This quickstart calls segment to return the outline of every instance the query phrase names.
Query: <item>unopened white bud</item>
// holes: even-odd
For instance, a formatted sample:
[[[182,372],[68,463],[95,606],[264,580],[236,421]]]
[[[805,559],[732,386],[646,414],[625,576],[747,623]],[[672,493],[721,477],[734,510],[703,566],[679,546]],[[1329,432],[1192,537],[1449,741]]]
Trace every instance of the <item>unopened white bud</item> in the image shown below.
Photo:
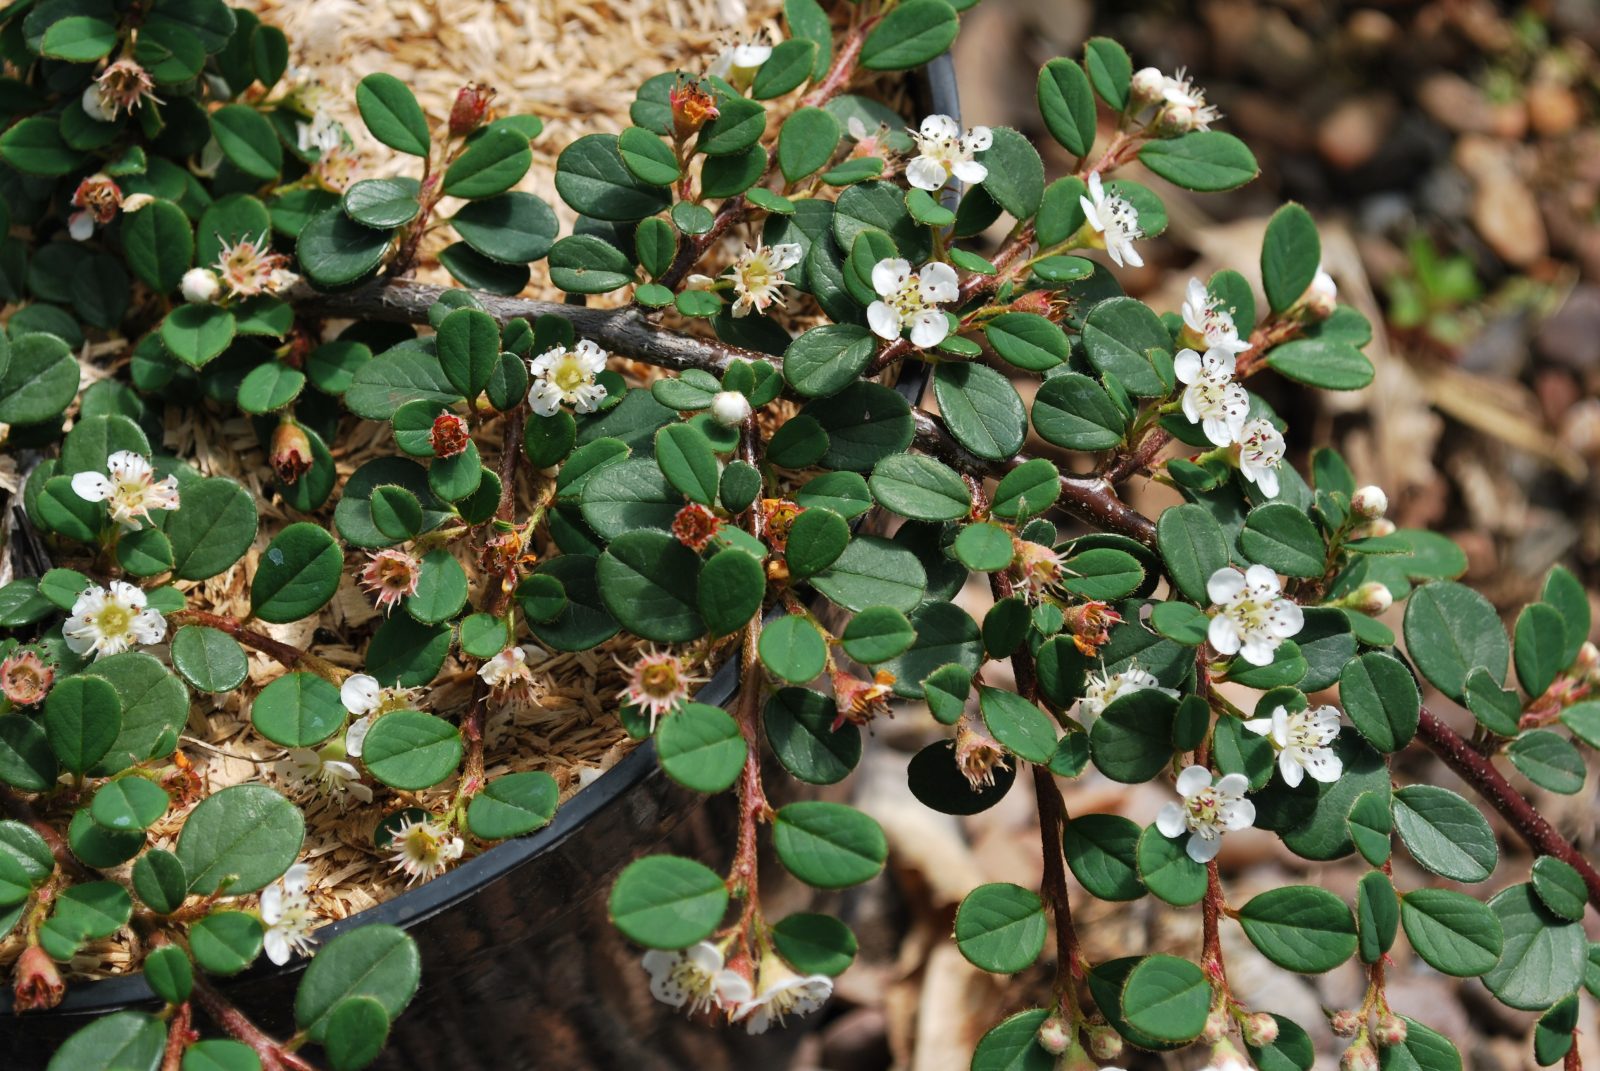
[[[1200,1038],[1204,1042],[1215,1045],[1224,1042],[1230,1028],[1229,1018],[1223,1010],[1219,1008],[1211,1011],[1207,1018],[1203,1029]]]
[[[1363,584],[1346,600],[1349,608],[1368,615],[1382,614],[1392,606],[1394,601],[1392,593],[1388,587],[1381,582],[1371,581]]]
[[[1090,1053],[1098,1060],[1105,1061],[1117,1059],[1123,1054],[1124,1044],[1122,1039],[1113,1028],[1105,1025],[1095,1025],[1088,1029]]]
[[[1269,1013],[1257,1012],[1247,1016],[1242,1025],[1242,1037],[1248,1045],[1259,1048],[1273,1043],[1279,1035],[1279,1027],[1277,1021]]]
[[[182,276],[181,289],[184,300],[193,303],[209,303],[215,300],[220,291],[220,283],[217,276],[212,270],[204,268],[192,268]]]
[[[1351,1009],[1342,1009],[1334,1012],[1330,1015],[1330,1027],[1333,1034],[1342,1037],[1354,1037],[1359,1031],[1362,1024],[1363,1018],[1358,1011]]]
[[[1058,1016],[1050,1016],[1040,1027],[1037,1033],[1038,1044],[1047,1052],[1053,1055],[1062,1055],[1067,1049],[1071,1040],[1070,1033],[1065,1022]]]
[[[1162,118],[1162,125],[1164,129],[1177,133],[1187,132],[1195,128],[1195,110],[1184,104],[1172,104],[1164,112]]]
[[[750,417],[752,410],[750,402],[740,391],[723,391],[716,394],[712,400],[711,411],[713,418],[719,423],[728,427],[739,427]]]
[[[1342,1055],[1340,1061],[1341,1071],[1379,1071],[1379,1062],[1374,1048],[1365,1041],[1361,1041],[1346,1050]]]
[[[1351,538],[1356,539],[1377,538],[1392,535],[1396,530],[1395,524],[1386,518],[1380,517],[1356,528],[1351,531]]]
[[[1145,103],[1159,99],[1162,95],[1166,79],[1160,70],[1154,67],[1144,67],[1133,74],[1131,81],[1130,88],[1135,99]]]
[[[1367,485],[1356,490],[1351,499],[1351,506],[1355,513],[1362,517],[1371,520],[1383,517],[1389,508],[1386,494],[1381,487],[1374,485]]]
[[[1407,1040],[1408,1030],[1406,1022],[1402,1019],[1393,1015],[1386,1015],[1380,1019],[1375,1033],[1375,1037],[1379,1044],[1385,1047],[1391,1047],[1403,1044]]]

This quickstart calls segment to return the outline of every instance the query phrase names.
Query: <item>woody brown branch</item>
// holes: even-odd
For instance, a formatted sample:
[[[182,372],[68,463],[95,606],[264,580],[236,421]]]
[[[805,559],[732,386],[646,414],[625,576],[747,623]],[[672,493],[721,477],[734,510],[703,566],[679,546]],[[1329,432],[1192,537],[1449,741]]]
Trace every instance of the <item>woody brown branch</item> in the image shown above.
[[[781,363],[781,359],[712,339],[682,334],[662,328],[636,306],[602,309],[473,292],[486,311],[501,323],[553,314],[569,321],[577,333],[620,355],[673,371],[700,369],[721,376],[734,361]],[[428,310],[447,288],[405,282],[377,283],[341,294],[323,294],[302,286],[290,296],[302,310],[324,316],[426,324]],[[1122,502],[1108,483],[1093,477],[1066,476],[1061,479],[1063,508],[1088,523],[1153,545],[1155,525]],[[1024,456],[1000,463],[981,459],[959,447],[940,419],[915,409],[916,445],[966,474],[996,478],[1028,459]]]

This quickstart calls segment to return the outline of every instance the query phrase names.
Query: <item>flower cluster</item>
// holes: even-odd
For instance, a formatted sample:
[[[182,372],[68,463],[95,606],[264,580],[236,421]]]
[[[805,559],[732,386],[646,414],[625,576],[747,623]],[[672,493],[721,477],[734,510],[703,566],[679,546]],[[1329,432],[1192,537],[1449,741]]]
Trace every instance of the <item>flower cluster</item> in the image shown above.
[[[1158,68],[1146,67],[1134,73],[1131,84],[1132,94],[1140,104],[1155,109],[1152,122],[1175,132],[1204,131],[1221,118],[1220,111],[1207,102],[1204,89],[1193,82],[1181,67],[1173,76],[1164,75]]]

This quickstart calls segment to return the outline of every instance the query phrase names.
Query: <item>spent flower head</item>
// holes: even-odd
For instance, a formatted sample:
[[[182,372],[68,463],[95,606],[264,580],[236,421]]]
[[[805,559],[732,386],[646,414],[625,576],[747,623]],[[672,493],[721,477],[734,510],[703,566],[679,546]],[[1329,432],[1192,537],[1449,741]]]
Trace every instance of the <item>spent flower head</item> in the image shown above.
[[[15,707],[31,706],[43,700],[54,682],[55,672],[53,667],[42,659],[33,648],[24,648],[15,651],[0,661],[0,694]]]
[[[376,607],[387,614],[406,597],[416,593],[421,574],[422,563],[412,555],[394,548],[387,548],[371,554],[358,579],[360,586],[373,596]]]
[[[704,678],[690,674],[682,660],[673,653],[651,649],[646,651],[630,662],[616,659],[626,673],[627,683],[618,696],[650,719],[650,730],[654,732],[658,719],[672,712],[688,699],[693,686],[704,682]]]

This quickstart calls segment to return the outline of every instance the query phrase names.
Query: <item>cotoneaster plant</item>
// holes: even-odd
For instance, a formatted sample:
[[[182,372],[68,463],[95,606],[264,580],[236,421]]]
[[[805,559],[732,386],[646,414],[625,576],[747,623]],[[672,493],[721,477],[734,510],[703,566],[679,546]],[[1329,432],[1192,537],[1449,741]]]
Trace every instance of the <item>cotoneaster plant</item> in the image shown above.
[[[1550,791],[1578,792],[1600,725],[1588,600],[1574,574],[1558,567],[1508,635],[1449,540],[1386,521],[1386,501],[1325,446],[1292,465],[1281,419],[1249,386],[1275,376],[1333,391],[1369,384],[1368,323],[1336,297],[1309,214],[1290,204],[1266,227],[1258,290],[1235,269],[1189,281],[1182,309],[1159,311],[1124,293],[1117,276],[1168,223],[1158,192],[1121,174],[1135,160],[1160,179],[1199,192],[1239,187],[1258,169],[1193,81],[1142,68],[1102,37],[1039,72],[1040,119],[1078,166],[1052,183],[1027,137],[942,116],[903,116],[852,87],[935,59],[957,36],[960,3],[786,1],[786,39],[745,38],[710,67],[644,81],[623,133],[583,135],[561,152],[553,183],[579,224],[563,237],[548,204],[519,190],[540,120],[493,113],[491,88],[468,85],[436,122],[394,76],[364,78],[354,101],[371,135],[399,156],[362,162],[315,84],[289,79],[283,33],[215,0],[24,0],[0,11],[3,82],[1,291],[14,305],[0,349],[0,422],[27,477],[21,498],[56,567],[0,587],[0,783],[0,932],[12,935],[15,1010],[49,1009],[77,950],[126,927],[163,1012],[122,1011],[87,1025],[54,1056],[52,1069],[290,1068],[366,1066],[419,984],[418,950],[402,930],[371,924],[319,941],[297,804],[266,782],[207,792],[178,745],[194,692],[227,693],[246,680],[246,647],[283,664],[251,702],[252,730],[285,750],[271,783],[384,814],[374,849],[413,885],[551,820],[559,794],[548,774],[485,776],[487,712],[536,702],[547,657],[632,637],[617,715],[686,789],[738,797],[722,858],[647,855],[626,866],[609,894],[614,924],[640,946],[651,992],[689,1014],[755,1033],[822,1009],[857,944],[840,918],[764,911],[758,849],[813,887],[842,889],[878,875],[889,849],[876,822],[842,802],[769,803],[762,755],[810,786],[844,780],[894,699],[921,700],[949,733],[910,762],[911,791],[936,811],[972,815],[1027,780],[1038,802],[1044,886],[982,885],[960,904],[953,939],[974,965],[1008,975],[1047,957],[1055,977],[976,1044],[976,1071],[1087,1066],[1198,1045],[1216,1068],[1310,1069],[1315,1054],[1304,1026],[1239,1001],[1230,987],[1220,931],[1232,925],[1282,970],[1317,975],[1356,957],[1369,981],[1359,1007],[1329,1011],[1345,1067],[1457,1071],[1462,1060],[1447,1037],[1389,1010],[1384,968],[1401,931],[1421,960],[1539,1018],[1535,1057],[1575,1065],[1578,989],[1597,980],[1582,920],[1600,875],[1511,785],[1498,758]],[[303,520],[263,533],[252,494],[161,450],[158,415],[168,402],[248,416],[270,460],[272,493]],[[1149,897],[1201,916],[1198,947],[1090,963],[1073,930],[1074,902]],[[1216,858],[1224,839],[1271,836],[1311,861],[1359,855],[1370,867],[1353,902],[1308,884],[1231,897]],[[383,614],[354,673],[259,629],[318,615],[350,570]],[[308,956],[290,1038],[268,1037],[214,983],[264,955],[276,964]],[[1061,785],[1092,769],[1117,782],[1170,784],[1171,799],[1147,828],[1120,814],[1067,814]],[[1495,878],[1500,852],[1484,810],[1499,811],[1537,858],[1490,897],[1393,880],[1395,839],[1424,872],[1471,887]],[[230,570],[261,539],[244,620],[189,605],[194,583]],[[329,446],[358,419],[390,424],[394,449],[341,481]],[[1479,796],[1394,779],[1392,758],[1414,744],[1434,750]],[[605,308],[516,300],[539,261],[560,290],[614,296]],[[1150,519],[1118,497],[1135,477],[1167,483],[1186,500]],[[429,690],[448,663],[475,675],[470,703],[445,710]],[[695,701],[696,686],[731,659],[741,680],[728,710]],[[1422,704],[1423,683],[1476,719],[1468,741]],[[976,573],[994,596],[979,620],[952,599]],[[467,290],[409,281],[430,255]],[[928,374],[938,416],[891,388]],[[1004,218],[1008,236],[987,253],[977,238]],[[1404,599],[1403,638],[1377,618]],[[665,371],[624,376],[619,356]]]

